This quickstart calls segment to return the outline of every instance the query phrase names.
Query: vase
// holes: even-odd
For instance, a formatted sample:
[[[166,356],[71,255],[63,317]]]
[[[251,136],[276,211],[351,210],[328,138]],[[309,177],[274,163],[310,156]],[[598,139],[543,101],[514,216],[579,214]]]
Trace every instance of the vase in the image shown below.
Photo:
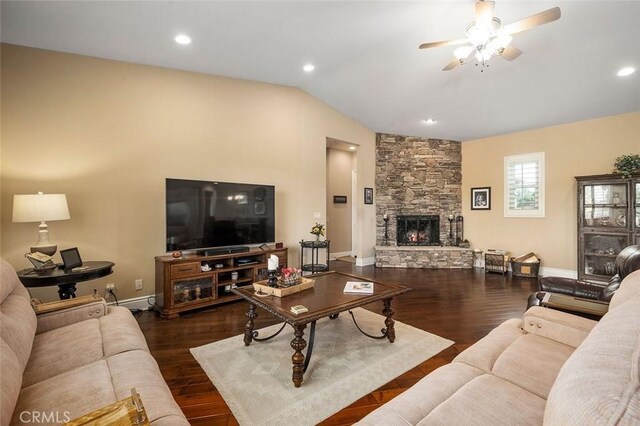
[[[320,242],[320,235],[318,234],[316,234],[316,242]]]

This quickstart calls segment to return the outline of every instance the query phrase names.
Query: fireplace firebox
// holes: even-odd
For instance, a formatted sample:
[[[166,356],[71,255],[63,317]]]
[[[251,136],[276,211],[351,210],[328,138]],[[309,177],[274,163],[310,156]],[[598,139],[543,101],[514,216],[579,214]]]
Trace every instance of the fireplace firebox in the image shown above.
[[[440,245],[440,217],[437,215],[410,215],[406,216],[398,216],[396,232],[398,246],[433,246]]]

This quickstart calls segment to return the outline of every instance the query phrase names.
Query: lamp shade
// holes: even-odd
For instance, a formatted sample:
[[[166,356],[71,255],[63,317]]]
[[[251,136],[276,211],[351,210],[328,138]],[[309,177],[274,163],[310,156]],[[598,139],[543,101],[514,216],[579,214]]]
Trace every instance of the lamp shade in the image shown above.
[[[14,195],[13,208],[13,222],[36,222],[62,220],[70,219],[69,211],[65,194],[44,194],[41,192],[37,194]]]

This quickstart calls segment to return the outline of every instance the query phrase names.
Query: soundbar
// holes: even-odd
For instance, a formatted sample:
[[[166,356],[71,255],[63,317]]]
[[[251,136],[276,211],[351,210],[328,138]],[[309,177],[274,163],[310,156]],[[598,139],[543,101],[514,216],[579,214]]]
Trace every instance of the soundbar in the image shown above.
[[[235,246],[233,247],[226,247],[214,248],[202,250],[198,250],[197,253],[200,256],[210,256],[226,254],[230,254],[248,252],[251,250],[248,246]]]

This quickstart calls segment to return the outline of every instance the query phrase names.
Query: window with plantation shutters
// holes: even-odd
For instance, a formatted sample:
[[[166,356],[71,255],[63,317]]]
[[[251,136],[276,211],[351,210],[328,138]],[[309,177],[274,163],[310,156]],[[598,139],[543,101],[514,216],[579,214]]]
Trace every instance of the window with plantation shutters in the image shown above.
[[[504,217],[544,217],[545,212],[544,207],[544,152],[522,155],[504,157],[504,182],[505,187],[504,194]]]

